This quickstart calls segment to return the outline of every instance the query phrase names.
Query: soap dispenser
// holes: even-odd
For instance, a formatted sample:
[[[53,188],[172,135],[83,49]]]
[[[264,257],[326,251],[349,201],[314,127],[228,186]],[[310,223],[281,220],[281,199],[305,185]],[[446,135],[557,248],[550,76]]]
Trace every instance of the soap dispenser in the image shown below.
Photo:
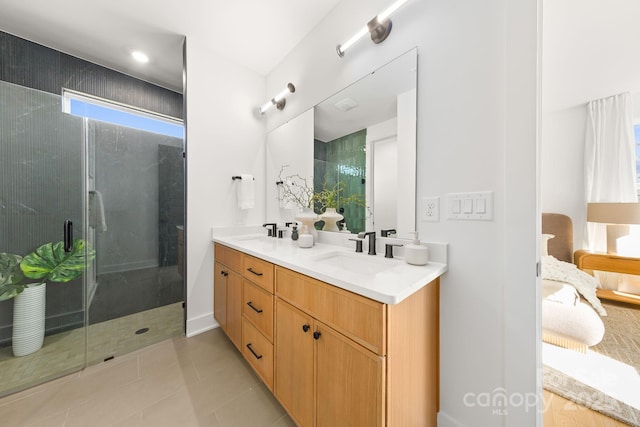
[[[428,248],[420,244],[420,241],[418,236],[418,232],[411,232],[414,236],[412,243],[405,246],[404,251],[405,255],[405,259],[408,264],[417,265],[426,265],[428,262]]]

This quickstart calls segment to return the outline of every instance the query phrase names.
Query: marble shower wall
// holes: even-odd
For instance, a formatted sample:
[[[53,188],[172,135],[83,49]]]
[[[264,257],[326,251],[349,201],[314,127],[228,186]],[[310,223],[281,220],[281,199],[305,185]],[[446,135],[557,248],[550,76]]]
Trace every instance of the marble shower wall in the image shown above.
[[[92,122],[95,141],[95,188],[102,194],[107,231],[96,233],[97,275],[145,268],[173,265],[177,264],[177,225],[183,225],[184,201],[183,140],[171,137],[100,122]]]

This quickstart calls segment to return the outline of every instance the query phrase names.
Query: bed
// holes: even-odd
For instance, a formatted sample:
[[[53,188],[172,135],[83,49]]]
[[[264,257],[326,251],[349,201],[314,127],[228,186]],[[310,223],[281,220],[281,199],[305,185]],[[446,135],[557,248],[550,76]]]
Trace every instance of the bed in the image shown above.
[[[597,279],[577,269],[573,262],[573,228],[571,219],[566,215],[551,213],[542,213],[542,222],[541,257],[542,269],[541,291],[542,299],[542,338],[544,342],[585,353],[589,346],[597,345],[604,337],[604,325],[600,316],[607,313],[596,296]]]

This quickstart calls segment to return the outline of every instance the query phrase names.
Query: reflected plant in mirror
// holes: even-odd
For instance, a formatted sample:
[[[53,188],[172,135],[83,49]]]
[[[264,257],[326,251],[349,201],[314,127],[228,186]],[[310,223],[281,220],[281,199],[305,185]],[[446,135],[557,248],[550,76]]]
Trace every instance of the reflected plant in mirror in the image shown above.
[[[295,174],[283,176],[284,170],[290,166],[288,165],[282,165],[278,177],[277,186],[278,184],[278,199],[282,207],[286,209],[301,209],[313,207],[314,195],[313,187],[309,183],[307,179],[298,174]]]

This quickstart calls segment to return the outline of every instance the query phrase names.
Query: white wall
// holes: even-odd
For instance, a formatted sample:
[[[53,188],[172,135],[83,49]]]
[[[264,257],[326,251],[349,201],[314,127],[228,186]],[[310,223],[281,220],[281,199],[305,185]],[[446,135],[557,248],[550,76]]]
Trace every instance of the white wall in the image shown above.
[[[397,209],[397,226],[398,236],[405,236],[410,232],[415,231],[416,205],[415,201],[416,193],[416,185],[414,177],[416,176],[416,163],[412,153],[416,152],[416,121],[417,113],[416,108],[417,90],[413,89],[399,95],[397,99],[397,131],[398,157],[397,161],[398,167],[398,177],[397,182],[404,183],[397,188],[397,196],[398,200]]]
[[[618,0],[611,3],[598,0],[543,1],[543,69],[542,92],[543,106],[541,152],[541,211],[563,213],[572,218],[574,225],[574,249],[583,248],[586,219],[586,205],[584,173],[584,142],[587,117],[586,105],[588,101],[603,98],[623,92],[631,92],[634,109],[634,120],[640,123],[640,56],[628,53],[637,51],[637,41],[640,37],[640,27],[635,22],[640,13],[640,3],[636,0]]]
[[[417,222],[422,239],[449,243],[449,271],[441,280],[441,397],[440,426],[533,426],[538,418],[535,409],[516,404],[508,406],[508,415],[494,413],[495,408],[480,405],[473,397],[480,393],[497,393],[503,387],[514,403],[523,394],[539,392],[539,323],[536,318],[537,300],[535,270],[538,221],[536,187],[537,4],[535,0],[483,1],[413,0],[395,15],[393,31],[385,42],[376,46],[365,38],[340,58],[335,54],[335,45],[351,36],[356,30],[389,4],[389,0],[343,0],[285,59],[267,78],[267,93],[274,93],[289,80],[297,86],[296,94],[288,99],[286,110],[269,117],[267,127],[273,129],[364,75],[413,47],[418,46],[417,199],[438,195],[444,204],[446,194],[451,192],[494,190],[494,220],[489,222],[441,221],[437,223]]]
[[[211,240],[211,226],[219,226],[262,223],[264,219],[265,129],[263,120],[256,114],[257,108],[266,99],[264,78],[230,62],[208,49],[205,40],[187,36],[187,197],[187,335],[193,335],[215,326],[213,311],[213,246]],[[256,189],[255,209],[242,211],[237,208],[236,189],[231,177],[243,173],[254,174]]]
[[[266,221],[280,223],[294,221],[293,216],[298,213],[297,209],[282,208],[279,202],[277,189],[275,182],[279,180],[278,176],[283,165],[289,165],[282,173],[282,177],[297,175],[307,179],[309,185],[313,187],[314,167],[314,110],[310,109],[276,129],[273,130],[266,135]]]

